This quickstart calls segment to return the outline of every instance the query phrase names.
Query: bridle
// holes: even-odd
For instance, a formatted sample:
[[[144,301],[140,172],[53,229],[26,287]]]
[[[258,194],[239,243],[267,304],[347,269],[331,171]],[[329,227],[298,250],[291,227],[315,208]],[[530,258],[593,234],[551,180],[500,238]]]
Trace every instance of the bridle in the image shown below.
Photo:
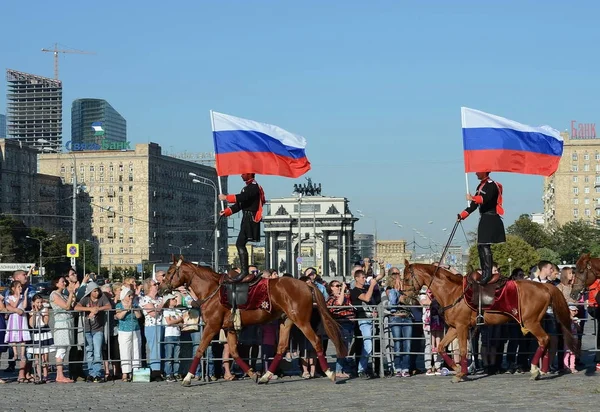
[[[594,276],[593,277],[597,279],[598,277],[592,266],[590,262],[588,261],[585,266],[585,270],[583,271],[577,271],[574,275],[575,279],[574,279],[576,282],[581,281],[582,288],[580,292],[579,293],[579,297],[581,297],[581,294],[587,289],[586,286],[586,281],[590,273]],[[581,274],[581,277],[578,275]]]
[[[438,309],[439,314],[442,315],[446,311],[452,308],[458,304],[463,298],[465,294],[464,290],[460,295],[454,302],[449,305],[447,305]],[[413,268],[412,263],[408,267],[411,277],[411,283],[414,285],[415,282],[419,283],[416,275]],[[433,274],[431,275],[431,279],[428,285],[427,284],[427,289],[430,290],[431,286],[440,267],[438,265],[435,270]],[[419,291],[423,287],[424,283],[419,286]]]
[[[172,282],[176,274],[178,282],[181,278],[181,266],[184,261],[180,258],[176,265],[176,270],[174,274],[170,276],[169,281],[169,287],[168,292],[173,291]],[[206,298],[195,301],[194,305],[199,308],[214,296],[216,295],[222,285],[222,281],[220,280],[215,290],[210,293]],[[183,286],[190,297],[191,295],[187,283],[184,283]]]

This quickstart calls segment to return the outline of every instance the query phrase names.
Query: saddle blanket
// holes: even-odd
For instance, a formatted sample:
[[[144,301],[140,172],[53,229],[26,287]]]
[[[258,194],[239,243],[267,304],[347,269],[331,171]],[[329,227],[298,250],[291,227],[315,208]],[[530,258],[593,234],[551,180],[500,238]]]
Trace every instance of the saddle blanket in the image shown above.
[[[520,325],[522,322],[520,304],[518,296],[518,290],[516,282],[512,280],[508,280],[503,288],[495,290],[494,302],[491,305],[482,307],[487,312],[495,312],[505,314],[510,316],[516,320]],[[472,285],[468,284],[466,277],[463,281],[464,298],[467,304],[473,311],[478,311],[478,307],[472,303],[474,291]]]
[[[269,279],[261,279],[256,283],[249,286],[248,294],[248,298],[245,304],[237,306],[237,309],[244,310],[250,310],[263,309],[270,313],[272,307],[270,299],[269,284]],[[220,303],[227,308],[231,309],[232,306],[228,299],[227,285],[223,284],[220,289]],[[237,287],[235,283],[232,287]]]

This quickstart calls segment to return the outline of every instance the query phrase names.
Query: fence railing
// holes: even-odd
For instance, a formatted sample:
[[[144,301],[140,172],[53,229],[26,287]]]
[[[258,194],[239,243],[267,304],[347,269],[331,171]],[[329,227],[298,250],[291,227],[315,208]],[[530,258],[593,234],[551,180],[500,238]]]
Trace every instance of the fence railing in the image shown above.
[[[69,365],[86,364],[99,361],[85,356],[93,351],[91,347],[97,344],[89,335],[102,333],[102,362],[110,365],[118,362],[131,364],[133,368],[142,366],[153,367],[158,363],[158,369],[162,370],[166,362],[177,362],[181,365],[176,373],[185,374],[203,332],[204,325],[200,316],[197,326],[186,324],[187,330],[182,332],[178,340],[165,339],[165,326],[162,319],[163,310],[158,310],[154,319],[159,325],[145,325],[143,312],[139,324],[139,342],[135,342],[128,354],[118,344],[119,333],[131,333],[120,329],[119,321],[114,319],[117,310],[111,310],[99,312],[105,319],[102,330],[90,330],[88,324],[85,320],[88,312],[68,311],[75,325],[70,329],[60,325],[65,322],[55,321],[55,312],[50,310],[48,327],[54,336],[58,331],[69,330],[70,340],[68,345],[61,345],[80,355],[67,357]],[[422,333],[424,324],[418,315],[424,306],[401,306],[416,315],[397,323],[398,319],[389,311],[397,308],[382,305],[361,307],[373,312],[374,316],[364,319],[350,319],[354,324],[360,321],[369,321],[372,327],[372,351],[368,356],[373,368],[379,376],[394,371],[394,358],[400,356],[425,357],[434,354],[425,352],[425,339],[429,338],[428,333]],[[0,312],[0,316],[5,317],[6,327],[0,327],[0,336],[5,336],[5,340],[0,341],[0,353],[10,347],[17,351],[17,359],[24,349],[27,360],[35,362],[35,371],[42,366],[56,364],[52,355],[60,345],[45,346],[43,341],[33,341],[11,342],[12,337],[30,334],[30,339],[35,333],[39,336],[47,329],[43,324],[36,327],[15,328],[9,317],[15,313]],[[485,327],[471,334],[469,341],[469,356],[472,361],[488,345],[494,343],[501,344],[503,353],[515,358],[517,354],[529,356],[535,352],[537,343],[529,348],[521,346],[518,351],[509,352],[510,346],[506,341],[521,342],[532,342],[531,335],[524,336],[511,330],[520,326],[515,323],[509,323],[499,327],[503,330],[493,334],[494,338],[480,342],[476,335],[481,332],[486,333]],[[197,373],[201,379],[205,379],[209,362],[230,362],[230,358],[217,357],[205,353]],[[362,338],[359,329],[355,324],[354,329],[353,343],[354,351],[349,356],[356,364],[362,354],[355,348]],[[237,343],[261,346],[263,343],[258,332],[245,342],[246,335],[242,332]],[[585,333],[597,334],[597,321],[591,318],[581,319],[586,326]],[[396,326],[411,328],[410,336],[393,337],[392,330]],[[179,356],[165,356],[164,350],[167,345],[177,345],[182,349]],[[243,358],[249,362],[256,363],[260,360],[263,364],[273,358],[264,358],[262,352],[259,356]],[[394,349],[394,343],[406,341],[411,342],[411,350]],[[211,344],[222,345],[226,343],[217,336]],[[27,320],[29,316],[35,316],[37,312],[29,311],[23,315]],[[142,312],[141,308],[135,308],[127,311],[133,316],[135,311]],[[290,348],[297,348],[298,343],[292,338]],[[599,351],[595,345],[584,349],[588,351]],[[47,361],[41,359],[39,355],[49,353]],[[189,310],[185,308],[175,308],[182,314]],[[335,355],[330,355],[327,360],[336,361]],[[246,327],[260,330],[261,325]],[[582,328],[580,339],[585,336]],[[340,306],[335,306],[331,308],[349,308]],[[112,355],[119,353],[118,358]]]

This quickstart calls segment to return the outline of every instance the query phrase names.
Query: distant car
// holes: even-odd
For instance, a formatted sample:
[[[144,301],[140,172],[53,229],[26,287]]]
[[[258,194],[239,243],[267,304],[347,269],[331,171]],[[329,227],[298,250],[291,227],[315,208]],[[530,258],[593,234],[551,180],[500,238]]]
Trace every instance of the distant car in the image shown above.
[[[52,290],[52,286],[50,282],[40,282],[35,285],[34,285],[36,293],[46,296],[47,295],[49,296]]]

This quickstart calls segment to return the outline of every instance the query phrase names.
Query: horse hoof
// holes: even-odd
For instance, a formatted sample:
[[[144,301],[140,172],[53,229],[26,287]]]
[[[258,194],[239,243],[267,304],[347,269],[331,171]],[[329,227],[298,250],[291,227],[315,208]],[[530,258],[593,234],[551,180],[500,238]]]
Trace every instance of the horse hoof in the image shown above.
[[[326,376],[333,382],[337,381],[336,380],[336,376],[335,374],[332,370],[328,369],[329,370],[325,371]]]
[[[274,374],[269,371],[267,371],[258,381],[257,383],[260,384],[265,384],[269,383],[271,375],[272,377],[273,375]]]
[[[182,379],[181,385],[184,387],[190,387],[191,385],[191,380],[184,379],[183,381]]]
[[[451,381],[453,383],[459,383],[463,381],[463,378],[459,376],[454,376]]]
[[[530,380],[535,381],[540,379],[540,372],[538,371],[534,371],[536,372],[531,372],[531,375]]]

